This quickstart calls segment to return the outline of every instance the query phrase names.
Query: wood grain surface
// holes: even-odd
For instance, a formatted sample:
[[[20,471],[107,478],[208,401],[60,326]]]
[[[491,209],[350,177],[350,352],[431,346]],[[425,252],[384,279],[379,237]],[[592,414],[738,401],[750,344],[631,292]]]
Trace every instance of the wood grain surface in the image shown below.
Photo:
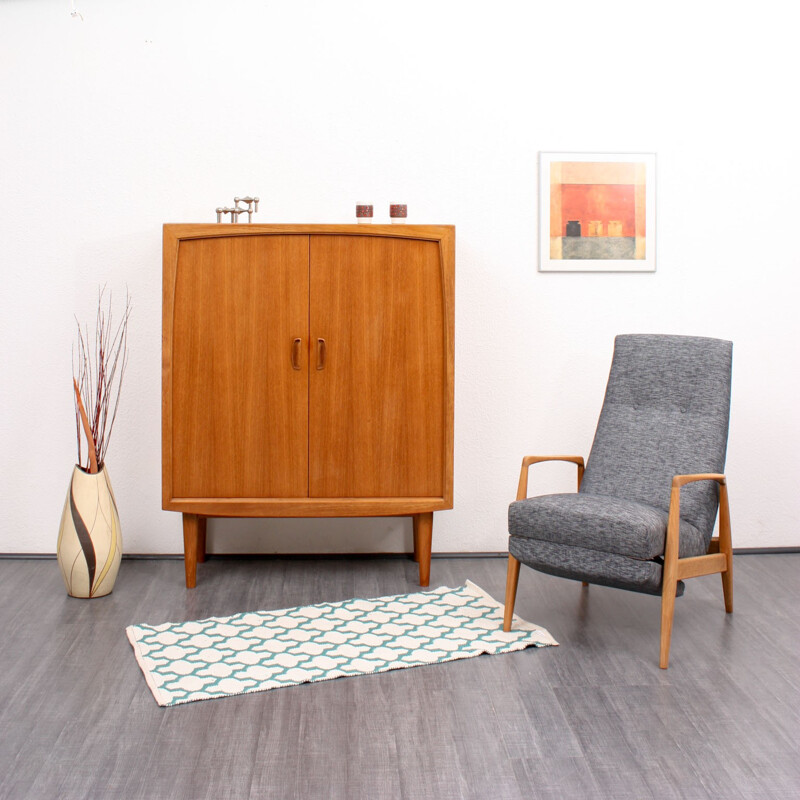
[[[800,781],[799,588],[800,554],[736,556],[737,609],[734,615],[720,614],[719,576],[695,577],[675,606],[677,635],[666,673],[653,658],[658,645],[659,598],[565,580],[524,569],[524,589],[517,598],[517,614],[547,627],[561,646],[333,681],[169,708],[156,706],[123,632],[127,624],[185,620],[419,590],[417,566],[410,558],[209,559],[197,590],[185,592],[180,560],[124,560],[112,595],[92,601],[67,598],[55,560],[0,560],[0,797],[15,799],[229,800],[239,798],[413,800],[645,799],[794,800]],[[506,558],[438,558],[434,560],[435,585],[458,586],[469,578],[502,601],[506,575]]]
[[[446,412],[445,332],[444,297],[438,244],[434,242],[361,236],[315,236],[311,238],[310,323],[312,340],[326,342],[326,363],[310,371],[309,418],[310,497],[390,497],[443,496]]]
[[[162,385],[162,507],[184,513],[215,516],[329,516],[408,515],[451,508],[453,499],[454,274],[454,229],[450,226],[383,226],[329,225],[238,225],[234,231],[221,225],[164,225]]]
[[[421,586],[429,582],[433,511],[453,508],[454,312],[455,231],[446,226],[263,225],[166,225],[163,232],[162,416],[162,508],[183,513],[186,587],[196,586],[197,564],[204,556],[204,516],[414,516],[419,530],[415,547]]]
[[[308,342],[308,236],[229,237],[183,241],[179,252],[173,313],[171,395],[171,472],[173,497],[305,497],[308,492],[308,383],[305,354],[300,350],[301,370],[292,367],[295,338]]]

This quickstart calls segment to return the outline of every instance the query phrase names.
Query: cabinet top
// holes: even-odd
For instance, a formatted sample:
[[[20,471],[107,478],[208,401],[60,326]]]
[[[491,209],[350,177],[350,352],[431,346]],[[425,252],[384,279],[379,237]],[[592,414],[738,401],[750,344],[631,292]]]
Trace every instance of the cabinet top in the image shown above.
[[[381,224],[271,224],[191,223],[167,223],[163,225],[164,238],[184,239],[256,235],[285,235],[289,234],[308,235],[350,235],[437,240],[452,239],[455,233],[455,225]]]

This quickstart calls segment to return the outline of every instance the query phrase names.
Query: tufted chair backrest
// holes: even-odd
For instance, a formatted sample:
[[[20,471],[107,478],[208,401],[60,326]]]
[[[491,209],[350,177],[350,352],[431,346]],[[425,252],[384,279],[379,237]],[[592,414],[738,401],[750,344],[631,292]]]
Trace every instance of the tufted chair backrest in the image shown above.
[[[729,419],[732,353],[732,342],[710,338],[664,335],[621,335],[616,337],[612,363],[603,406],[580,491],[587,494],[606,495],[638,501],[668,512],[672,477],[677,474],[724,472]],[[695,526],[703,536],[707,547],[712,534],[718,501],[718,484],[704,481],[688,485],[681,490],[681,518]]]

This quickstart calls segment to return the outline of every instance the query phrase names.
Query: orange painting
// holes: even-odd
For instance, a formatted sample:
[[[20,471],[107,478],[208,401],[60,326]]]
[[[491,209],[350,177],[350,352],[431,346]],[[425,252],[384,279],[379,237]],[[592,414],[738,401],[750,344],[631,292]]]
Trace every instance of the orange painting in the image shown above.
[[[605,161],[582,160],[570,161],[552,160],[549,164],[549,258],[553,260],[616,261],[634,261],[647,259],[647,173],[645,161],[615,161],[610,159]]]
[[[581,222],[582,230],[589,232],[591,222],[599,223],[594,232],[585,235],[609,235],[609,222],[621,222],[621,230],[617,235],[629,237],[635,236],[635,202],[633,185],[585,184],[567,184],[559,187],[562,216],[561,231],[553,231],[551,226],[551,235],[566,236],[566,225],[568,220],[577,220]]]

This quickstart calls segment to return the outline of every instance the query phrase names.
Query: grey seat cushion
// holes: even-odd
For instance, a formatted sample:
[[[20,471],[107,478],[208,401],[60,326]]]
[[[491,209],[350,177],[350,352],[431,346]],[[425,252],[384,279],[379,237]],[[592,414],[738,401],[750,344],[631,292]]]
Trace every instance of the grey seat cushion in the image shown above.
[[[513,536],[629,557],[634,559],[647,560],[663,555],[668,517],[661,509],[623,498],[583,493],[545,495],[514,502],[509,507],[509,534]],[[680,558],[704,554],[707,550],[706,538],[690,523],[682,519],[680,529]]]
[[[661,593],[663,565],[655,561],[639,560],[620,555],[601,552],[577,546],[564,545],[512,535],[509,539],[509,552],[522,562],[537,570],[560,577],[639,592],[657,595]],[[678,581],[676,595],[681,596],[684,591],[684,582]]]

